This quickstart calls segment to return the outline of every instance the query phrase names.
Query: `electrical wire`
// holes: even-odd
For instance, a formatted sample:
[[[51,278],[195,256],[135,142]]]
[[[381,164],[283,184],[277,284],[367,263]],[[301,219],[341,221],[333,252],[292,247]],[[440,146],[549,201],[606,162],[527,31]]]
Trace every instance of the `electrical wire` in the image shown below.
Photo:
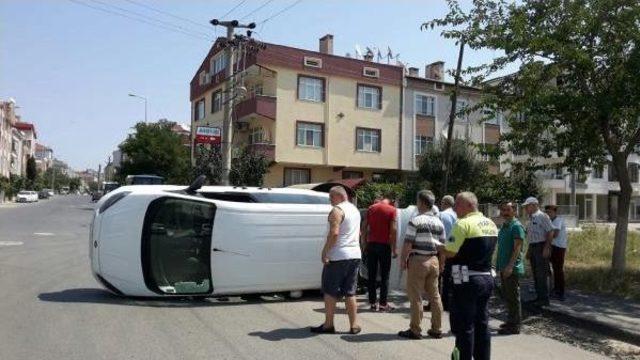
[[[207,37],[210,35],[207,33],[201,32],[196,30],[190,29],[185,28],[179,25],[162,20],[137,12],[103,1],[99,0],[89,0],[89,1],[100,4],[106,7],[110,8],[115,9],[124,13],[131,14],[138,16],[144,19],[146,19],[160,23],[164,25],[176,28],[186,32],[190,32],[194,34],[198,34]]]
[[[304,0],[296,0],[295,2],[282,9],[269,17],[259,22],[259,24],[264,25],[264,23],[265,23],[278,16],[294,7],[303,1]]]
[[[231,13],[247,1],[248,0],[241,0],[238,4],[233,7],[223,15],[220,18],[222,19]]]
[[[199,26],[208,30],[212,29],[210,26],[202,24],[202,23],[183,17],[170,13],[170,12],[159,9],[134,0],[124,0],[130,3],[153,11],[173,18]]]
[[[100,7],[77,0],[67,0],[73,3],[110,14],[120,16],[131,20],[149,25],[158,28],[182,34],[190,37],[195,39],[204,40],[208,42],[212,42],[213,40],[207,37],[202,36],[191,32],[181,30],[181,29],[172,26],[168,26],[153,22],[145,20],[145,19],[129,15],[125,13],[114,11],[107,8]]]
[[[275,0],[267,0],[261,5],[257,8],[247,14],[241,18],[239,19],[242,20],[243,20],[257,12]]]

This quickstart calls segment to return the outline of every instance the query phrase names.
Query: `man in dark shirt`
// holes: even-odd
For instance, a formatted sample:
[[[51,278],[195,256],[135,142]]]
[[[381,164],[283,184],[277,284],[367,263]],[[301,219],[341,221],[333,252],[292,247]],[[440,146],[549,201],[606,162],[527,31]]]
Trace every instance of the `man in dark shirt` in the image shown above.
[[[397,223],[396,222],[396,209],[391,203],[387,196],[384,199],[370,206],[367,212],[367,225],[363,232],[363,236],[365,244],[365,250],[367,258],[368,282],[368,291],[371,310],[376,311],[389,311],[394,310],[387,302],[389,277],[392,257],[397,257],[396,242]],[[380,276],[381,280],[380,291],[380,301],[378,307],[377,296],[377,277],[378,269],[380,269]]]

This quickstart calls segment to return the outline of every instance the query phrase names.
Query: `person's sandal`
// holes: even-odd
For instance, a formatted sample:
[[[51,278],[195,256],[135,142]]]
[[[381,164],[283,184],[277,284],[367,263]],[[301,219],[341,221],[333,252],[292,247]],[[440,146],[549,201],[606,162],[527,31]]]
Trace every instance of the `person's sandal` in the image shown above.
[[[315,327],[311,327],[310,330],[312,333],[321,334],[335,334],[335,327],[325,328],[323,323],[319,326]]]
[[[378,304],[371,304],[370,307],[370,311],[375,312],[379,311],[378,310]]]
[[[414,333],[409,329],[409,330],[402,331],[398,332],[398,336],[409,339],[416,340],[422,339],[422,336],[418,335]]]
[[[362,330],[360,326],[357,326],[350,328],[350,334],[351,334],[355,335],[360,333]]]
[[[386,305],[380,305],[379,310],[381,312],[391,312],[396,309],[395,308],[389,304],[384,304]]]
[[[427,333],[431,338],[438,339],[442,338],[443,336],[442,332],[437,331],[429,329],[427,332]]]

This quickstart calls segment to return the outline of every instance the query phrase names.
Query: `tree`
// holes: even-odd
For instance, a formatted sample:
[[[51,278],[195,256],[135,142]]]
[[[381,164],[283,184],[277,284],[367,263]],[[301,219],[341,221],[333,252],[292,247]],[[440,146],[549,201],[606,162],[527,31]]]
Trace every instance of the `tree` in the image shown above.
[[[263,152],[253,151],[249,147],[245,147],[240,150],[238,155],[232,159],[231,169],[229,175],[230,183],[235,186],[262,186],[265,174],[267,174],[270,162]]]
[[[171,130],[175,123],[164,120],[154,123],[148,123],[140,122],[135,125],[135,134],[131,135],[119,146],[125,157],[118,172],[121,182],[129,175],[151,174],[161,176],[169,183],[188,183],[190,179],[190,164],[189,149],[183,145],[181,136]]]
[[[613,270],[618,273],[624,271],[629,209],[632,189],[627,161],[640,142],[640,4],[635,0],[563,0],[508,2],[504,0],[475,0],[470,11],[463,11],[456,0],[450,0],[448,15],[425,23],[425,27],[443,26],[442,36],[466,42],[473,50],[498,50],[501,54],[488,63],[466,69],[464,74],[472,76],[472,81],[477,84],[510,66],[519,66],[519,71],[498,81],[485,82],[486,97],[480,106],[502,112],[512,131],[504,138],[513,148],[525,149],[533,156],[558,156],[571,171],[579,171],[608,162],[617,175],[620,188],[612,263]]]
[[[449,180],[447,188],[453,194],[463,191],[472,191],[478,187],[482,180],[488,172],[486,164],[478,159],[478,154],[474,146],[462,140],[454,140],[451,145],[450,154]],[[445,152],[446,142],[442,141],[437,143],[426,151],[421,158],[420,162],[419,171],[420,177],[428,183],[428,187],[433,190],[437,197],[443,196],[448,194],[440,194],[444,177],[444,171],[442,167]]]
[[[359,208],[367,208],[372,205],[377,197],[389,197],[390,200],[403,201],[405,197],[405,187],[399,183],[377,183],[369,182],[356,190],[357,203]],[[415,196],[411,203],[415,202]]]
[[[78,178],[76,177],[69,180],[69,187],[71,192],[75,192],[76,191],[80,188],[81,184],[80,178]]]
[[[222,183],[223,169],[221,147],[218,145],[212,145],[211,147],[197,146],[195,150],[195,165],[193,169],[194,178],[203,174],[207,176],[207,180],[210,185],[218,185]]]
[[[35,184],[38,173],[35,159],[33,156],[29,156],[27,161],[26,168],[26,176],[28,183],[29,188],[33,188]]]

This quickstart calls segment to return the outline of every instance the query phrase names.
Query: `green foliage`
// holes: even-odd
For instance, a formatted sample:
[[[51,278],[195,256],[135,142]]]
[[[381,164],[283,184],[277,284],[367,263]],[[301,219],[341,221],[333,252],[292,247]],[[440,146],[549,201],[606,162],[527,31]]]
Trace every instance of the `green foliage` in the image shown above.
[[[38,173],[35,159],[33,156],[29,156],[26,166],[26,177],[32,188],[34,184],[35,184]]]
[[[369,182],[359,188],[356,192],[357,203],[359,208],[366,208],[373,204],[376,198],[380,197],[384,197],[401,202],[404,200],[405,188],[402,184],[396,183],[373,183]],[[397,204],[401,206],[405,204]]]
[[[453,194],[463,191],[473,191],[483,184],[484,175],[488,173],[488,169],[485,163],[479,160],[477,152],[474,146],[462,140],[454,140],[451,145],[450,159],[451,159],[447,194]],[[445,141],[441,141],[428,149],[422,157],[420,163],[419,172],[420,176],[427,184],[427,188],[431,189],[438,198],[447,195],[441,193],[444,176],[444,172],[442,168],[446,143]]]
[[[80,186],[81,186],[81,182],[79,178],[72,178],[71,180],[70,178],[69,185],[70,191],[74,192],[78,190],[79,190]]]
[[[213,185],[217,185],[221,184],[223,177],[223,165],[221,147],[214,145],[210,148],[203,146],[197,146],[195,150],[195,165],[192,170],[195,178],[200,175],[206,175],[208,184]]]
[[[246,147],[241,149],[237,157],[232,159],[231,170],[229,176],[230,183],[235,186],[262,186],[265,174],[268,172],[270,161],[264,153],[257,151],[253,151]]]
[[[181,135],[174,133],[171,129],[175,123],[164,120],[154,123],[139,122],[135,127],[136,132],[121,144],[120,148],[125,156],[118,174],[121,184],[127,176],[145,174],[156,175],[164,177],[168,183],[185,184],[189,182],[191,173],[189,149],[183,145]]]
[[[424,28],[443,27],[443,37],[463,41],[474,50],[489,50],[501,54],[487,63],[465,69],[464,74],[470,76],[474,84],[483,86],[484,98],[476,107],[490,110],[492,117],[502,112],[511,130],[503,138],[506,148],[527,150],[530,155],[546,157],[561,153],[565,166],[578,172],[605,162],[611,157],[611,167],[617,171],[620,187],[616,242],[612,260],[613,269],[623,271],[629,206],[632,190],[627,163],[628,157],[640,144],[640,17],[640,5],[637,0],[592,0],[538,1],[475,0],[469,10],[463,10],[458,1],[449,0],[449,14],[423,24]],[[513,66],[520,66],[517,73],[494,81],[484,82]]]

